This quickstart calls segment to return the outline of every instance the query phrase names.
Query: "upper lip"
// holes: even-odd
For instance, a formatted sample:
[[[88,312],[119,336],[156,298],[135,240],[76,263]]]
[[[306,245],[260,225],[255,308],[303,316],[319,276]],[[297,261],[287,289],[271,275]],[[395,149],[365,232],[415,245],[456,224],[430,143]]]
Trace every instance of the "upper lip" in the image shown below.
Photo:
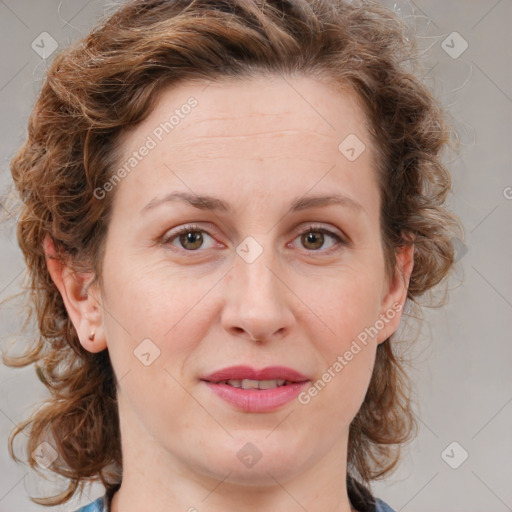
[[[240,366],[228,367],[214,372],[200,379],[206,381],[215,383],[230,380],[241,380],[245,379],[256,380],[270,380],[279,379],[294,382],[302,382],[310,380],[306,376],[293,369],[281,366],[276,366],[268,367],[258,370],[248,366]]]

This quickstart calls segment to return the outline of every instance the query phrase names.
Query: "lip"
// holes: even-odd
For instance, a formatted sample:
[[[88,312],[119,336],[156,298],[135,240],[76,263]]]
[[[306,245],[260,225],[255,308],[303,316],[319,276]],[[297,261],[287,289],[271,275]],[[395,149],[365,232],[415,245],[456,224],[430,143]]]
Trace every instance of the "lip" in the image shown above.
[[[260,370],[253,369],[252,367],[239,365],[225,368],[214,372],[200,379],[206,381],[213,383],[217,383],[221,381],[236,379],[266,380],[281,379],[296,383],[304,382],[309,380],[308,377],[293,369],[281,366],[277,366],[267,367]]]
[[[299,372],[290,368],[279,366],[269,367],[259,370],[246,366],[233,366],[212,373],[202,379],[211,391],[219,397],[241,411],[258,413],[274,411],[293,400],[310,382],[308,378]],[[280,387],[264,390],[236,388],[220,382],[233,379],[269,380],[278,379],[286,380],[291,383]]]

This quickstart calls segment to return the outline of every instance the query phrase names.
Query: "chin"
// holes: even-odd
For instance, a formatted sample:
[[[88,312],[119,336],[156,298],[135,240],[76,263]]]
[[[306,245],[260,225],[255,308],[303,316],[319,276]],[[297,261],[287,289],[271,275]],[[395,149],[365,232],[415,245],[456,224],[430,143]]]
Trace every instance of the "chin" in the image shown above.
[[[211,477],[229,483],[248,486],[275,486],[276,481],[283,482],[292,478],[303,470],[309,458],[304,446],[297,446],[298,443],[289,443],[290,438],[275,432],[269,435],[269,431],[255,433],[251,432],[244,433],[239,431],[229,443],[222,448],[212,450],[208,457],[201,456],[200,461],[202,471]]]
[[[223,482],[223,484],[229,484],[255,488],[270,487],[275,487],[277,481],[280,483],[285,483],[300,473],[300,468],[292,465],[287,466],[281,463],[277,463],[274,461],[264,461],[263,457],[256,465],[250,468],[246,468],[237,463],[227,464],[223,464],[223,471],[219,471],[219,467],[214,468],[216,474],[209,474],[214,478]]]

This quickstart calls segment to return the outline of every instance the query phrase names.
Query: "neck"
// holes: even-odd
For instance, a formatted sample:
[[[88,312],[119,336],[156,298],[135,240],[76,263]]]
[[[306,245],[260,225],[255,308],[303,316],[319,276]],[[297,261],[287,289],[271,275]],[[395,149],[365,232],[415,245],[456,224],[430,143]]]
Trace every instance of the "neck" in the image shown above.
[[[122,483],[112,500],[110,512],[139,512],[144,509],[153,512],[185,511],[190,512],[266,512],[270,510],[276,512],[353,512],[348,495],[346,483],[346,470],[348,429],[342,430],[334,445],[318,441],[310,454],[300,450],[301,440],[297,441],[295,449],[281,449],[289,441],[282,437],[277,428],[270,436],[267,431],[260,432],[251,430],[251,441],[261,449],[262,457],[253,467],[247,468],[236,458],[236,454],[247,441],[247,430],[238,435],[233,429],[233,438],[219,438],[224,443],[219,451],[219,443],[210,442],[208,437],[198,440],[175,436],[182,441],[178,442],[170,435],[148,433],[136,415],[131,415],[128,408],[124,411],[122,396],[119,403],[123,460]],[[194,446],[200,456],[194,458],[188,457],[187,446]],[[205,430],[219,428],[215,425],[204,425]],[[197,450],[197,444],[201,445],[203,450]],[[212,438],[217,434],[212,430]]]

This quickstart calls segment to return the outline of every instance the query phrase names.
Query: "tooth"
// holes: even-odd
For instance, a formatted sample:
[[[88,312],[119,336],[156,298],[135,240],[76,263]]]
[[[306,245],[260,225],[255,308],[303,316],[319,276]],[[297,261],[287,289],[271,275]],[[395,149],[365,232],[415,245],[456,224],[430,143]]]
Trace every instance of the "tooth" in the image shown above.
[[[274,379],[272,380],[265,380],[259,381],[259,389],[270,389],[275,388],[279,385],[279,381],[277,381]]]
[[[236,388],[249,389],[258,389],[262,390],[271,389],[282,386],[286,385],[288,381],[281,379],[264,380],[240,379],[231,379],[229,380],[221,381],[220,384],[226,384]]]
[[[259,380],[243,379],[241,383],[241,387],[244,389],[258,389],[259,385]]]

